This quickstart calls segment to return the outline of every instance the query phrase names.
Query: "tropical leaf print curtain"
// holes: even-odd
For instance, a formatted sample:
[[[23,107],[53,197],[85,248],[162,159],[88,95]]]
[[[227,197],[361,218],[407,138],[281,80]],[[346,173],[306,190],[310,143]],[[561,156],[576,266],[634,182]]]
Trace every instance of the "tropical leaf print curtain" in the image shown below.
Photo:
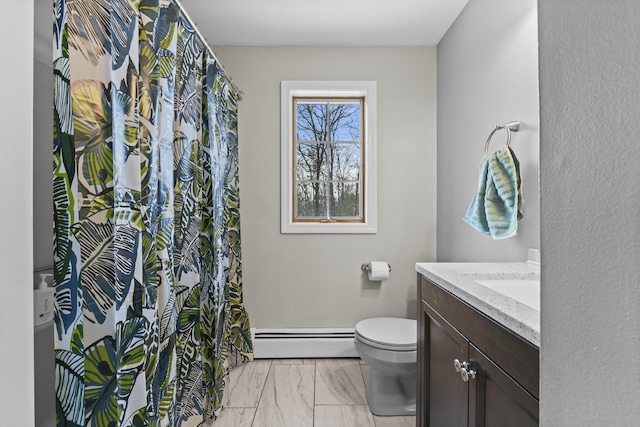
[[[54,0],[54,248],[56,292],[56,401],[58,426],[199,426],[221,408],[224,388],[231,365],[252,358],[249,323],[242,299],[237,143],[237,97],[220,68],[174,3],[167,0]]]

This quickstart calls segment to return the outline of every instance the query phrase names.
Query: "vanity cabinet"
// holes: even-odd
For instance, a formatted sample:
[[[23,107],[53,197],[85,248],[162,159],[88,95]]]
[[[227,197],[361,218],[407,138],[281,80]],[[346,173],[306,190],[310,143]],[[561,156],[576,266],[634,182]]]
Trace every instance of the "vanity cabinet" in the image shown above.
[[[539,349],[455,296],[418,274],[419,321],[418,326],[418,365],[417,426],[422,427],[515,427],[538,426]]]

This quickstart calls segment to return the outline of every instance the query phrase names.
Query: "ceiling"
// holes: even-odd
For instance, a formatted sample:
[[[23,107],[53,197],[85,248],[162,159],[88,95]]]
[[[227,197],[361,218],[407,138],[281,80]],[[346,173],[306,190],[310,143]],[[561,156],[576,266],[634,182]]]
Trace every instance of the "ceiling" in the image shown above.
[[[182,5],[210,45],[257,46],[436,46],[469,0],[181,0]]]

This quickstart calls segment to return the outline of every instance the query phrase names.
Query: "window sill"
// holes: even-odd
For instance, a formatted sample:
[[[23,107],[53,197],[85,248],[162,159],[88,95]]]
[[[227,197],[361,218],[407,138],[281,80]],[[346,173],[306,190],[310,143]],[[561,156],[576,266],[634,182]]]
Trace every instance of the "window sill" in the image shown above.
[[[284,234],[377,234],[377,228],[375,225],[367,223],[299,223],[283,222],[281,225],[281,233]]]

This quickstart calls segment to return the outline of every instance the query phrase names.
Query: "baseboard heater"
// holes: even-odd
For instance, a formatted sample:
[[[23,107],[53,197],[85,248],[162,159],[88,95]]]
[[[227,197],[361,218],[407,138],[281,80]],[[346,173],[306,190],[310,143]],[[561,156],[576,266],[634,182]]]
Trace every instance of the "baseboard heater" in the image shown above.
[[[255,358],[327,358],[358,357],[354,344],[354,328],[317,328],[303,329],[299,328],[283,329],[257,329],[252,330]]]

